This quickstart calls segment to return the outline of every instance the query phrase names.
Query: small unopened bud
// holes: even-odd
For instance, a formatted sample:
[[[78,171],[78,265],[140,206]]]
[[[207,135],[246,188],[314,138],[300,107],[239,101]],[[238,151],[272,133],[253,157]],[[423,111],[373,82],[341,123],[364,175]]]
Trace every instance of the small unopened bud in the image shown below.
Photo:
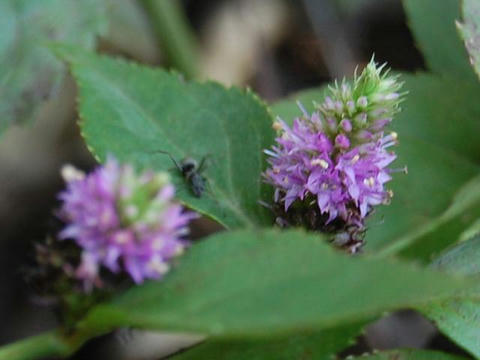
[[[379,85],[379,89],[380,91],[384,91],[390,89],[395,86],[396,86],[397,82],[395,78],[387,78],[383,80],[382,80]]]
[[[375,131],[379,131],[392,121],[392,118],[383,118],[375,121],[371,127],[371,130]]]
[[[347,83],[342,83],[341,88],[342,92],[342,96],[345,100],[346,99],[350,97],[351,97],[351,88],[349,84]]]
[[[67,164],[62,167],[61,171],[61,175],[65,182],[69,182],[73,181],[82,180],[85,178],[85,173],[82,171],[69,164]]]
[[[383,103],[396,100],[398,99],[400,95],[397,93],[391,93],[385,94],[381,93],[377,93],[373,95],[372,95],[371,99],[375,102]]]
[[[373,134],[370,132],[365,130],[362,130],[357,134],[356,138],[362,142],[369,141],[373,138]]]
[[[282,124],[278,121],[274,121],[272,125],[272,128],[276,131],[280,131],[282,128]]]
[[[363,112],[359,114],[354,118],[354,122],[360,126],[362,126],[366,124],[367,122],[367,114]]]
[[[363,109],[365,109],[368,105],[368,101],[366,96],[362,96],[358,98],[357,102],[357,106]]]
[[[384,96],[385,101],[389,101],[396,100],[401,96],[397,93],[390,93]]]
[[[337,122],[335,118],[333,117],[327,117],[326,120],[328,126],[330,131],[336,131],[337,127]]]
[[[343,103],[340,101],[336,101],[335,104],[335,110],[337,113],[337,114],[341,115],[343,113],[344,109]]]
[[[343,149],[348,149],[350,146],[350,142],[348,138],[343,134],[340,134],[336,136],[335,141],[335,145],[340,148]]]
[[[350,100],[351,101],[347,101],[346,106],[347,109],[349,114],[351,115],[352,114],[355,112],[356,108],[354,101]]]
[[[324,105],[325,109],[330,110],[331,110],[335,109],[335,105],[332,99],[328,96],[327,96],[324,101]]]
[[[348,132],[352,131],[352,124],[350,120],[348,119],[343,119],[340,123],[341,128],[346,132]]]

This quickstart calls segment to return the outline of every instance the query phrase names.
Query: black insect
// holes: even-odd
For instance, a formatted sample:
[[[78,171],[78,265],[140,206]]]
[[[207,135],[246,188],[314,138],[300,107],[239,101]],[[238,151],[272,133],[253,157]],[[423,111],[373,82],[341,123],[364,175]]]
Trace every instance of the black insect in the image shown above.
[[[184,178],[189,185],[192,193],[197,197],[201,197],[206,188],[206,180],[201,174],[205,169],[206,160],[207,156],[203,157],[199,165],[196,160],[192,158],[186,158],[179,162],[173,158],[171,154],[165,151],[160,151],[160,150],[156,152],[162,153],[168,155],[178,170]]]

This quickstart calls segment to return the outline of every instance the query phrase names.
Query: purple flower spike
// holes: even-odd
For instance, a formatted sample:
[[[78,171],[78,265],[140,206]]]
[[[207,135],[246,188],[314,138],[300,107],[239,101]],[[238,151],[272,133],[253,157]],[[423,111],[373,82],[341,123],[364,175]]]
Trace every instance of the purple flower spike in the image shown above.
[[[67,224],[59,234],[59,239],[73,239],[82,250],[81,262],[75,273],[76,277],[83,281],[86,289],[102,285],[99,273],[102,266],[114,273],[126,271],[137,284],[147,279],[159,279],[170,269],[167,261],[183,252],[187,242],[181,238],[189,232],[187,226],[190,220],[197,217],[196,213],[185,212],[181,206],[173,201],[174,189],[166,174],[149,172],[137,175],[131,166],[118,164],[113,158],[109,158],[106,163],[87,175],[68,165],[63,168],[62,173],[67,183],[67,189],[60,193],[59,197],[63,203],[58,216]]]
[[[270,168],[263,174],[265,181],[275,187],[275,201],[279,206],[274,205],[273,209],[277,212],[277,223],[284,225],[299,225],[333,234],[334,242],[355,253],[363,243],[364,220],[376,205],[388,204],[393,193],[385,188],[385,184],[391,180],[389,165],[396,159],[396,155],[387,149],[398,142],[396,133],[384,134],[385,128],[400,109],[399,104],[402,100],[402,95],[399,91],[402,84],[397,82],[397,77],[387,76],[388,71],[382,73],[383,66],[379,67],[372,61],[351,84],[345,81],[329,89],[330,93],[321,104],[317,104],[314,112],[310,114],[301,106],[302,116],[294,119],[291,129],[283,120],[278,120],[273,127],[280,133],[272,149],[264,151],[269,157]]]

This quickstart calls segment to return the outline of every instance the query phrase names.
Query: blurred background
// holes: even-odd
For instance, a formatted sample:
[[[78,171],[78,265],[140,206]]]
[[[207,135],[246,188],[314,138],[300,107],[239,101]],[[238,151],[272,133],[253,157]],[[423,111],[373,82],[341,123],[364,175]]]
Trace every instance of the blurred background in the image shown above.
[[[105,9],[106,25],[94,45],[99,52],[120,56],[149,65],[180,69],[187,78],[213,79],[226,84],[249,86],[270,103],[306,88],[319,86],[336,78],[351,76],[356,66],[362,67],[375,54],[376,62],[386,62],[396,70],[415,71],[423,69],[423,59],[414,44],[400,0],[183,0],[109,0]],[[43,239],[48,230],[50,219],[57,204],[55,195],[63,186],[59,173],[61,165],[68,162],[86,170],[96,165],[79,134],[75,104],[76,88],[70,76],[65,74],[52,95],[41,104],[34,121],[10,127],[0,138],[0,226],[3,235],[0,244],[0,317],[4,322],[0,330],[0,344],[55,327],[55,315],[36,298],[24,283],[22,271],[32,254],[32,241]],[[386,317],[368,329],[355,345],[344,354],[361,353],[373,348],[422,347],[460,351],[436,332],[430,324],[416,313],[404,311]],[[109,336],[92,341],[74,359],[135,359],[135,351],[126,351],[129,346],[118,340],[119,336]],[[196,232],[198,236],[214,230],[216,226],[201,221]],[[35,92],[45,99],[48,93],[39,82]],[[114,347],[119,347],[121,355],[111,356]],[[141,340],[148,344],[157,342],[154,337]],[[169,16],[164,16],[165,6],[169,9]],[[143,354],[141,358],[157,358]]]

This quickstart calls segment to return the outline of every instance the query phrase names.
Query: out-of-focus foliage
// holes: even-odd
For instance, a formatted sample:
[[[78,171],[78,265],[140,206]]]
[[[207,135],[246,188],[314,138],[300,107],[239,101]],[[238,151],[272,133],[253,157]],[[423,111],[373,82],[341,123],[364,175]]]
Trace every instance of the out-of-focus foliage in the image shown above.
[[[472,354],[478,358],[480,357],[480,344],[479,340],[480,326],[480,237],[477,236],[454,247],[435,260],[432,264],[434,268],[443,270],[453,274],[474,276],[477,280],[478,284],[469,289],[468,296],[461,296],[457,299],[453,299],[430,305],[423,310],[424,314],[434,321],[441,331],[447,335]]]
[[[461,18],[460,9],[460,0],[403,0],[404,7],[406,12],[410,28],[430,70],[438,75],[454,77],[470,81],[477,80],[472,78],[473,73],[466,55],[466,51],[456,30],[455,21]]]
[[[334,250],[317,234],[308,235],[301,231],[256,230],[223,232],[210,237],[192,247],[181,259],[178,267],[162,282],[151,282],[131,289],[111,302],[93,309],[84,326],[95,328],[95,324],[133,326],[144,328],[186,331],[224,337],[246,337],[282,335],[302,330],[318,330],[347,325],[354,321],[367,319],[390,309],[420,305],[438,299],[451,297],[468,284],[460,279],[451,278],[443,274],[389,259],[351,258]]]
[[[476,0],[464,0],[462,3],[463,23],[457,22],[457,25],[459,32],[463,39],[468,52],[470,56],[470,61],[477,74],[480,75],[480,2]]]
[[[361,330],[363,324],[352,324],[329,330],[325,330],[315,333],[296,334],[292,336],[283,337],[272,339],[268,341],[262,340],[252,340],[248,341],[234,340],[220,340],[212,339],[172,358],[174,360],[200,360],[205,359],[228,360],[299,360],[304,359],[307,354],[310,358],[318,360],[331,360],[333,355],[354,342],[354,338]]]
[[[147,15],[137,0],[100,0],[107,3],[108,29],[102,37],[103,44],[107,49],[119,52],[128,57],[133,58],[142,62],[151,64],[158,63],[161,58],[161,53]]]
[[[62,42],[75,44],[82,47],[93,48],[95,44],[95,37],[106,29],[105,8],[104,1],[88,0],[1,0],[0,6],[0,132],[4,130],[9,124],[25,122],[35,116],[40,104],[56,90],[66,70],[64,65],[44,46],[51,42]]]
[[[381,352],[371,355],[366,355],[352,358],[352,360],[462,360],[466,360],[466,358],[458,356],[435,351],[417,350],[409,349],[407,350],[396,350]]]

